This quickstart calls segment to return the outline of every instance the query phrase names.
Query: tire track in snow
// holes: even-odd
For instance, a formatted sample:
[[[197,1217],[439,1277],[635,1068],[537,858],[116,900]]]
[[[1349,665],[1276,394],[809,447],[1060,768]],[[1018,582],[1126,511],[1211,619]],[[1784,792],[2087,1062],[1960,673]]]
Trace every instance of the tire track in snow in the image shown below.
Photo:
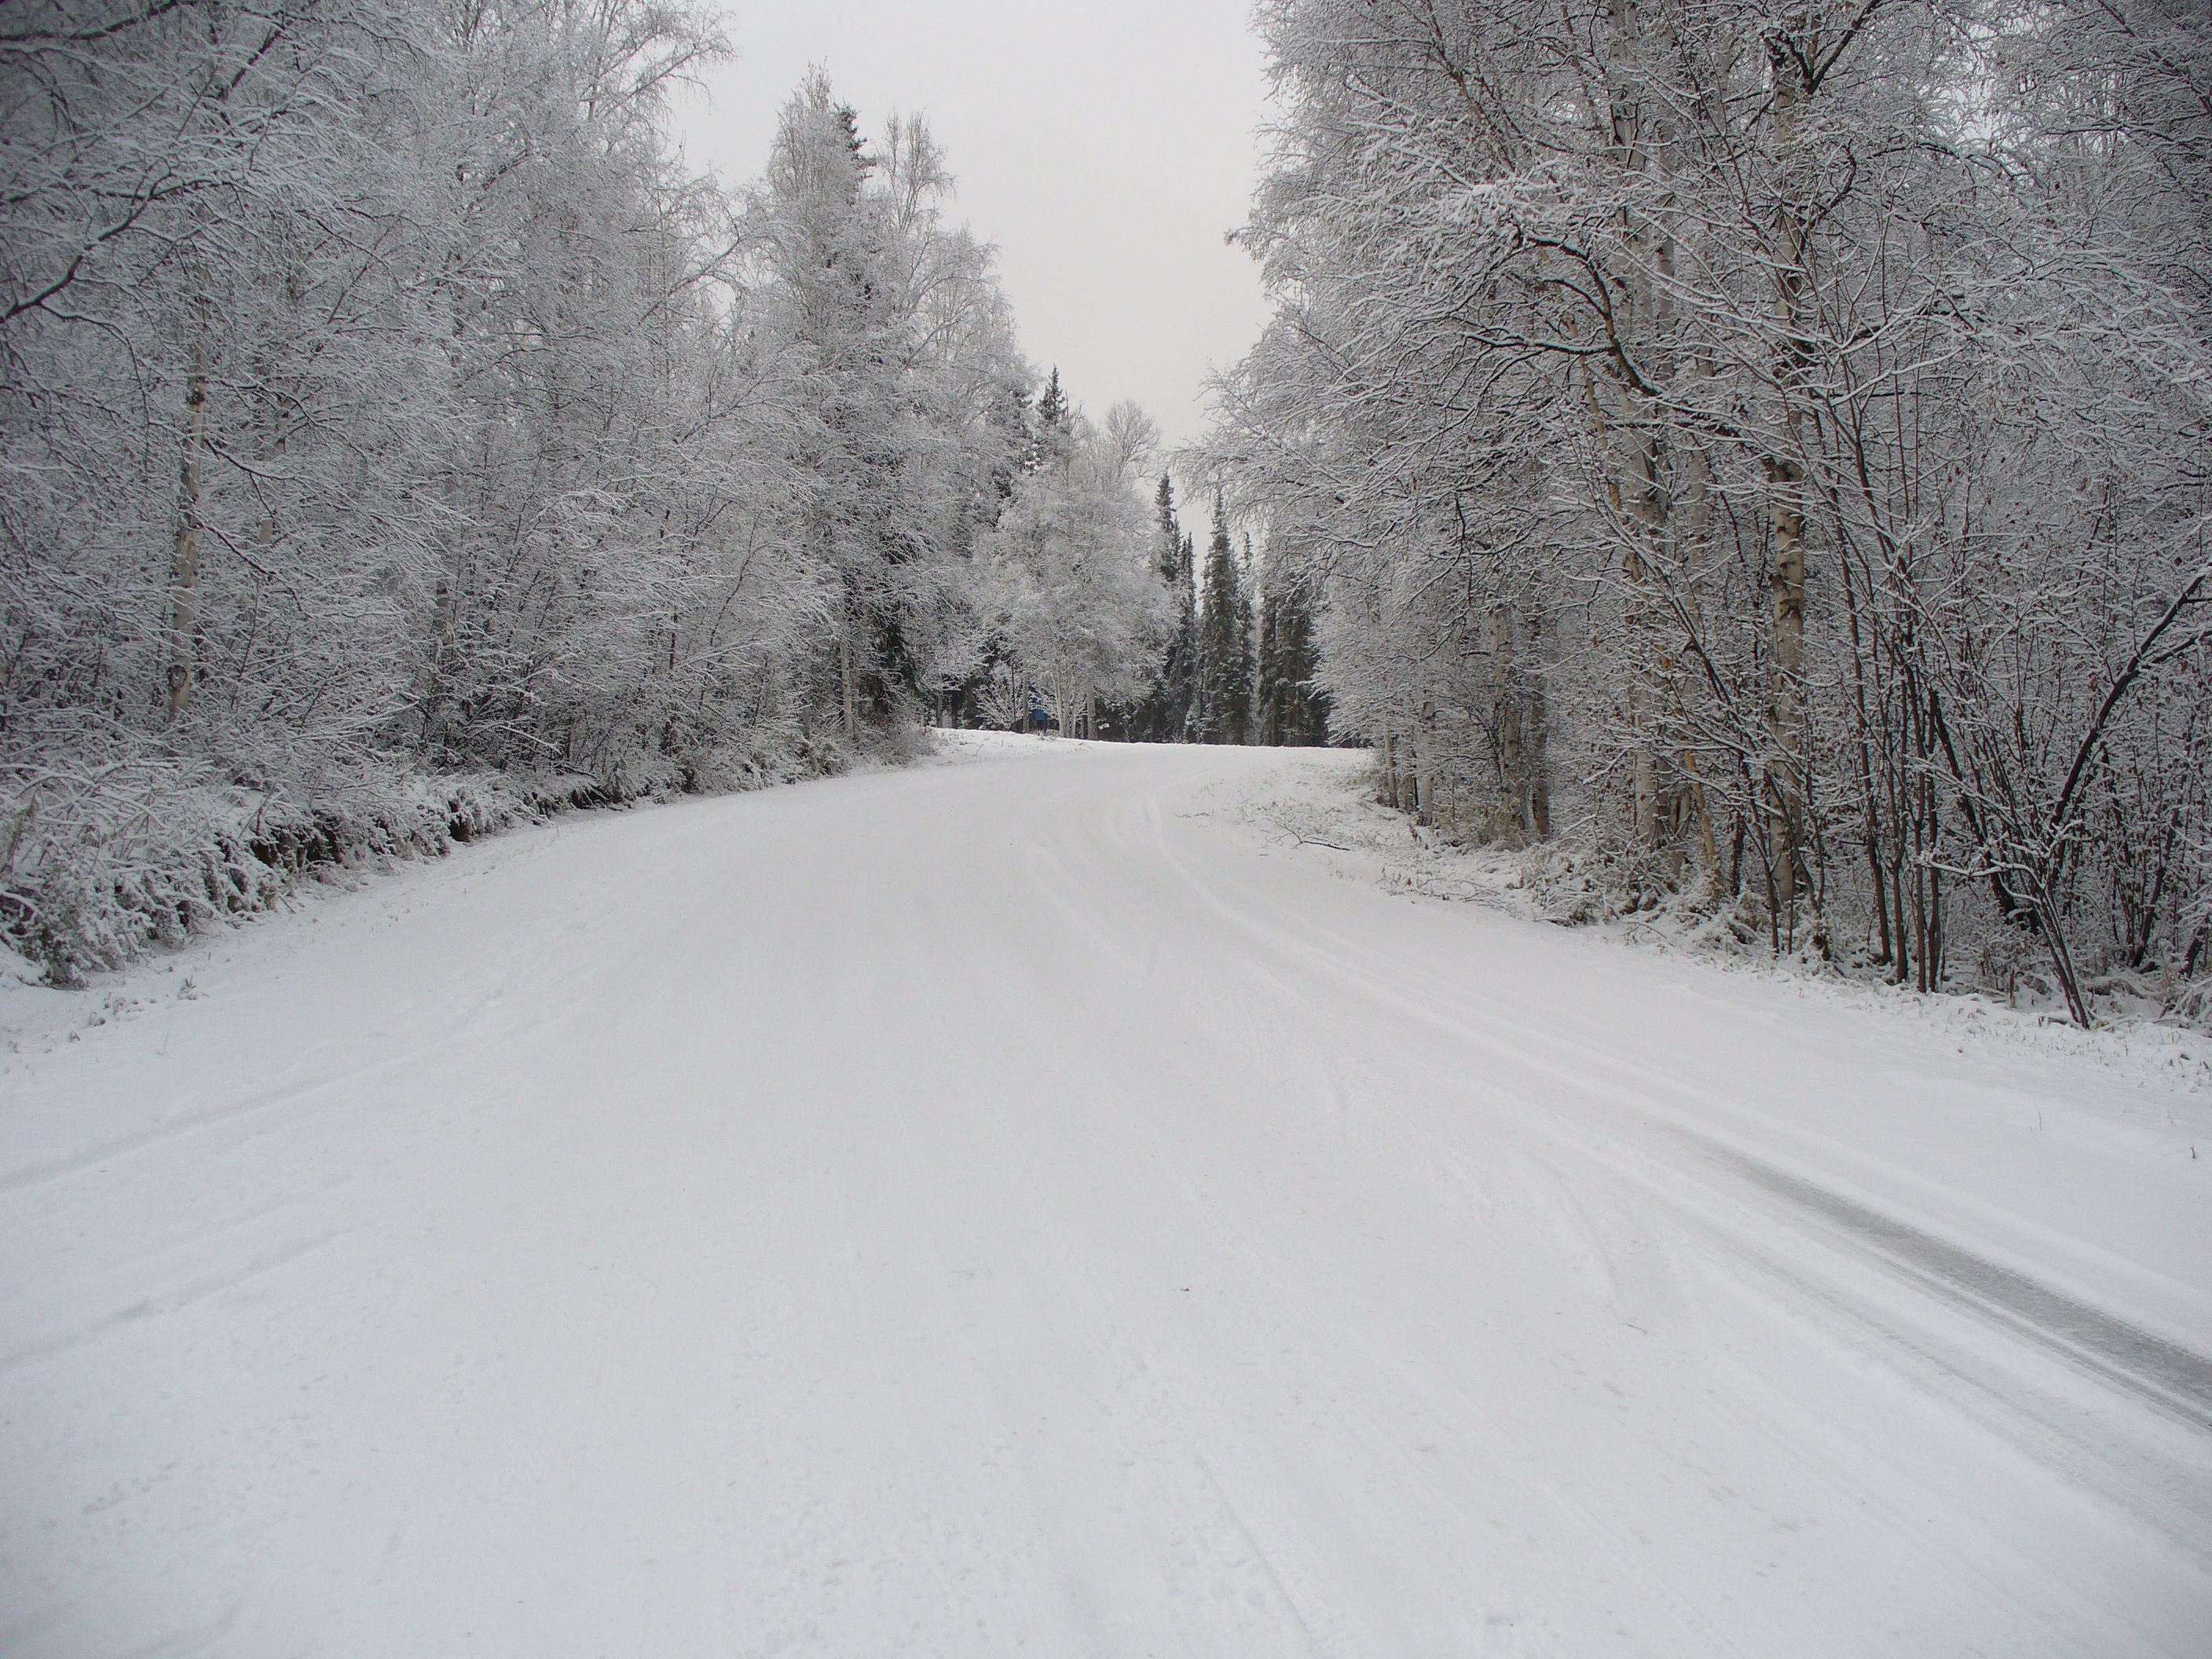
[[[249,1121],[263,1115],[305,1102],[336,1088],[399,1069],[427,1057],[453,1053],[473,1017],[473,1010],[414,1046],[353,1066],[331,1069],[289,1082],[271,1085],[217,1107],[173,1117],[66,1155],[27,1162],[0,1174],[0,1196],[33,1190],[210,1132]],[[549,1018],[478,1041],[482,1043],[521,1042],[555,1026],[559,1021]],[[263,1131],[253,1129],[216,1149],[224,1150]],[[314,1109],[328,1109],[331,1102]]]
[[[1841,1194],[1708,1141],[1701,1150],[1746,1179],[1869,1244],[1916,1281],[1959,1306],[1988,1317],[2198,1427],[2212,1427],[2212,1361],[1927,1232],[1867,1207]]]
[[[1332,956],[1221,901],[1211,888],[1178,864],[1179,872],[1224,919],[1316,975],[1402,1018],[1516,1064],[1591,1097],[1661,1119],[1669,1133],[1704,1158],[1875,1247],[1913,1280],[2014,1334],[2027,1336],[2163,1412],[2181,1413],[2194,1427],[2212,1427],[2212,1361],[2128,1322],[1782,1168],[1684,1119],[1680,1110],[1652,1092],[1532,1052],[1527,1042],[1537,1034],[1517,1030],[1512,1042],[1349,971]],[[1667,1090],[1701,1104],[1738,1111],[1742,1108],[1686,1085],[1669,1083]],[[1554,1047],[1582,1049],[1573,1040],[1547,1032],[1540,1039]],[[1367,946],[1346,939],[1339,946],[1345,954],[1367,954]],[[1401,972],[1424,972],[1401,963]]]
[[[0,1194],[33,1188],[99,1168],[111,1162],[263,1112],[412,1057],[404,1055],[331,1071],[292,1083],[274,1085],[207,1111],[164,1121],[134,1133],[120,1136],[63,1157],[26,1164],[0,1175]]]
[[[0,1352],[0,1376],[27,1362],[65,1352],[97,1340],[122,1327],[181,1311],[209,1297],[264,1276],[317,1254],[352,1229],[325,1233],[264,1253],[238,1267],[206,1275],[178,1286],[143,1297],[122,1308],[75,1324]]]
[[[1737,1228],[1658,1194],[1685,1243],[1747,1291],[1796,1318],[1808,1308],[1820,1310],[1810,1328],[1870,1359],[1881,1360],[1919,1389],[1963,1408],[1978,1426],[1998,1435],[2032,1459],[2161,1534],[2178,1555],[2212,1571],[2205,1541],[2212,1536],[2212,1491],[2197,1479],[2200,1466],[2167,1460],[2155,1440],[2130,1446],[2097,1438],[2080,1401],[1998,1374],[1937,1328],[1912,1329],[1835,1276],[1762,1249]],[[1887,1283],[1927,1292],[1862,1246],[1844,1258]],[[2106,1382],[2067,1354],[2037,1347],[2069,1376]],[[2165,1420],[2192,1433],[2196,1424],[2178,1413],[2161,1413]]]

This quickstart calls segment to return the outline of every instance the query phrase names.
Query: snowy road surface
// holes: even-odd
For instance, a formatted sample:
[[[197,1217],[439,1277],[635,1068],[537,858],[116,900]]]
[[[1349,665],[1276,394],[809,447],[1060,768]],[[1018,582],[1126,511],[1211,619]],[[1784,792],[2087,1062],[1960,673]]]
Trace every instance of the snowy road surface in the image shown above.
[[[964,763],[562,823],[332,896],[84,994],[12,993],[18,1043],[0,1080],[0,1650],[41,1655],[986,1656],[2196,1655],[2212,1647],[2212,1110],[2066,1056],[1954,1040],[1948,1028],[1462,906],[1389,894],[1352,860],[1270,830],[1268,801],[1310,799],[1355,757],[1217,750],[1121,750],[1006,739]]]

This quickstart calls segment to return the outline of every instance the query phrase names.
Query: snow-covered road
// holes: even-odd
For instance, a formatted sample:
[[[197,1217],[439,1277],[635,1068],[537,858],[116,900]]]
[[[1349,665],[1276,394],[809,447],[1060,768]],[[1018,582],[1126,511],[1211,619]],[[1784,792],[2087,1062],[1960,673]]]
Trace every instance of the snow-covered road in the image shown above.
[[[2212,1635],[2212,1109],[2060,1056],[1955,1041],[1946,1027],[1376,886],[1352,859],[1270,834],[1254,802],[1310,798],[1358,757],[1008,740],[966,745],[973,762],[562,823],[303,907],[87,994],[13,993],[20,1030],[0,1090],[0,1650],[40,1655],[1038,1656],[2203,1655]]]

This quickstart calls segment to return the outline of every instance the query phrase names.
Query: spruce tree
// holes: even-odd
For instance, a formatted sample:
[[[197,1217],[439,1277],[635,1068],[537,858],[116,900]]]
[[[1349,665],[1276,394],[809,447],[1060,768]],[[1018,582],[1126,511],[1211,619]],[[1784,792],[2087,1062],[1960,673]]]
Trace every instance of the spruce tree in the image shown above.
[[[1254,692],[1257,677],[1255,644],[1256,634],[1252,578],[1254,565],[1249,534],[1243,538],[1243,557],[1237,564],[1237,590],[1235,610],[1236,682],[1239,689],[1235,735],[1224,740],[1247,744],[1255,740]]]
[[[1190,539],[1182,533],[1175,507],[1171,477],[1163,473],[1156,495],[1156,574],[1171,597],[1172,609],[1160,665],[1147,695],[1134,712],[1132,735],[1146,741],[1179,741],[1188,739],[1197,648]]]
[[[1264,582],[1261,623],[1256,723],[1261,744],[1315,747],[1327,744],[1328,697],[1311,684],[1317,665],[1309,586],[1302,579],[1283,576],[1270,569]]]
[[[1176,641],[1179,659],[1175,684],[1176,701],[1172,734],[1176,741],[1195,741],[1194,726],[1200,698],[1198,682],[1200,646],[1197,608],[1197,574],[1194,537],[1182,532],[1179,541],[1176,621]]]
[[[1187,545],[1175,508],[1171,476],[1163,471],[1156,496],[1158,545],[1156,550],[1157,573],[1175,602],[1162,667],[1148,708],[1148,736],[1159,740],[1183,739],[1189,711],[1194,650],[1194,628],[1189,569],[1184,550]]]
[[[1223,504],[1217,496],[1205,579],[1205,608],[1199,624],[1198,707],[1194,718],[1194,734],[1201,741],[1241,744],[1248,740],[1250,711],[1250,604],[1243,592]]]
[[[1073,453],[1073,437],[1071,424],[1071,406],[1061,386],[1056,365],[1050,372],[1047,386],[1039,395],[1033,411],[1033,434],[1030,447],[1028,470],[1033,472],[1066,460]]]
[[[1254,719],[1257,743],[1269,747],[1283,744],[1283,689],[1279,661],[1278,621],[1279,601],[1276,584],[1263,576],[1260,611]]]
[[[1185,574],[1180,554],[1182,537],[1177,516],[1175,510],[1171,475],[1162,473],[1156,495],[1157,521],[1159,533],[1158,570],[1161,581],[1171,587]]]

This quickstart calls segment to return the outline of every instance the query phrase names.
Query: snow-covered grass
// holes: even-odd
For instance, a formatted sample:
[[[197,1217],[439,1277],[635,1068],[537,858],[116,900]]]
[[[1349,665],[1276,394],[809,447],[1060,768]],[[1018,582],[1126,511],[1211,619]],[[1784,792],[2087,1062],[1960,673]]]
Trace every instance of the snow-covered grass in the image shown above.
[[[1871,972],[1846,972],[1808,951],[1776,959],[1764,938],[1684,900],[1661,872],[1639,872],[1605,850],[1459,845],[1372,799],[1371,779],[1359,764],[1329,756],[1267,777],[1251,793],[1223,801],[1224,817],[1283,844],[1340,854],[1335,866],[1388,890],[1482,906],[1510,916],[1565,926],[1618,945],[1692,958],[1734,972],[1793,987],[1799,994],[1902,1021],[1982,1052],[2025,1051],[2073,1056],[2136,1080],[2212,1091],[2212,1036],[2201,1001],[2187,1001],[2178,1017],[2166,1013],[2170,995],[2118,975],[2092,982],[2100,1024],[2087,1032],[2070,1024],[2057,989],[2034,978],[2033,963],[2007,994],[1957,978],[1938,994],[1921,994]]]

